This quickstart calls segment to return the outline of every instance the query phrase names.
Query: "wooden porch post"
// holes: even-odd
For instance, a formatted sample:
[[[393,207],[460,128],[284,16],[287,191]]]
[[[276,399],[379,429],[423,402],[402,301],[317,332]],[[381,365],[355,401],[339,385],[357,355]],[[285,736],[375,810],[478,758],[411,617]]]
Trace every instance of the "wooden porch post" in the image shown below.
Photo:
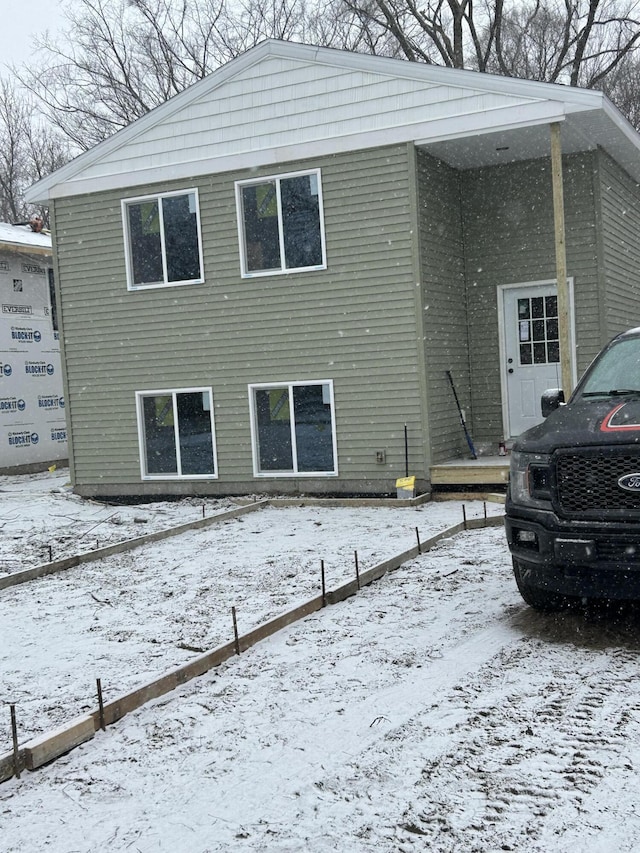
[[[571,346],[569,303],[569,292],[567,274],[563,188],[561,139],[559,122],[550,123],[551,136],[551,150],[554,220],[558,313],[561,380],[566,400],[572,391]]]

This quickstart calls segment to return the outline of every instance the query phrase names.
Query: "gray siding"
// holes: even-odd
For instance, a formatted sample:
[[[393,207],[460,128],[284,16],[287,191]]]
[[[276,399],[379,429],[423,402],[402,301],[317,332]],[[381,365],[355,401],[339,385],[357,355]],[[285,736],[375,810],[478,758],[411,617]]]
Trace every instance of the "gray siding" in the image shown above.
[[[603,333],[600,340],[602,345],[616,334],[631,327],[640,325],[640,187],[604,152],[599,153],[599,184],[602,238],[602,252],[605,282]]]
[[[544,159],[522,163],[465,172],[462,176],[462,203],[466,260],[466,277],[469,330],[473,428],[476,441],[495,444],[502,435],[502,422],[496,286],[556,279],[554,229],[550,161]],[[568,276],[574,277],[578,371],[582,371],[597,349],[600,336],[600,287],[593,169],[595,154],[589,153],[563,158],[564,188]]]
[[[408,149],[405,145],[259,170],[187,180],[171,185],[137,187],[125,196],[198,186],[204,245],[205,284],[127,293],[119,192],[109,192],[56,201],[55,210],[58,266],[63,308],[69,408],[73,437],[75,487],[84,494],[273,491],[393,492],[396,477],[405,475],[403,425],[407,421],[416,458],[411,473],[425,477],[419,368],[416,356],[415,271],[412,256],[414,210],[410,202]],[[234,180],[321,166],[328,263],[327,271],[244,279],[240,278]],[[333,379],[336,404],[339,477],[307,480],[253,478],[247,384],[257,382]],[[134,391],[192,386],[213,386],[220,480],[211,482],[167,481],[141,486]],[[386,450],[386,464],[376,464],[377,450]]]
[[[418,150],[418,180],[420,253],[422,292],[423,327],[431,459],[433,464],[468,453],[446,371],[451,370],[461,404],[470,417],[470,385],[467,328],[467,311],[464,274],[464,251],[460,205],[460,174],[440,161]]]

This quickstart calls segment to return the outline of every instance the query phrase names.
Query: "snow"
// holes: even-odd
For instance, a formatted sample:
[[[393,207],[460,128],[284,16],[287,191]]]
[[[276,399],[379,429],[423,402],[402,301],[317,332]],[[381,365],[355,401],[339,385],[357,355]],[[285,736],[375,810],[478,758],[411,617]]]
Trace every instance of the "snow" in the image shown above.
[[[144,851],[342,851],[632,851],[640,842],[637,766],[640,762],[640,688],[637,681],[638,621],[635,609],[542,616],[523,605],[513,582],[503,529],[499,526],[464,532],[443,542],[342,603],[326,607],[126,717],[50,765],[0,785],[1,851],[47,850],[62,853],[100,849]],[[10,750],[8,703],[15,703],[22,742],[96,707],[95,678],[101,677],[106,700],[232,638],[230,608],[236,606],[241,633],[319,593],[319,561],[324,559],[329,589],[353,577],[353,550],[363,570],[414,545],[417,526],[422,540],[462,520],[462,505],[456,501],[402,508],[271,507],[0,591],[0,654],[2,661],[0,752]],[[202,500],[115,507],[79,499],[65,487],[65,472],[0,479],[1,556],[5,574],[20,570],[23,552],[30,566],[51,544],[72,554],[97,535],[110,542],[202,517]],[[230,508],[232,501],[206,501],[207,516]],[[483,516],[482,501],[465,502],[467,517]],[[490,514],[501,514],[502,506],[488,504]]]

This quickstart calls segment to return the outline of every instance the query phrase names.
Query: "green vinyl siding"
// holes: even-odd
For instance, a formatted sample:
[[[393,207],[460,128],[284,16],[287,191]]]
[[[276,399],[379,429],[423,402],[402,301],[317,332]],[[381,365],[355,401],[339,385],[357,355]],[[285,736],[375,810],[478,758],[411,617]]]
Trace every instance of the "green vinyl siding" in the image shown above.
[[[466,451],[466,444],[446,371],[451,370],[461,404],[470,416],[469,405],[470,397],[466,298],[464,276],[464,251],[460,205],[460,174],[441,161],[417,151],[417,168],[423,325],[423,346],[426,377],[431,461],[435,464],[458,456]]]
[[[404,475],[404,426],[407,422],[413,452],[411,473],[425,477],[419,368],[416,360],[415,273],[412,251],[415,212],[410,202],[408,161],[412,150],[403,145],[236,173],[219,175],[60,200],[55,203],[56,239],[63,308],[69,413],[73,437],[75,486],[85,494],[269,490],[271,481],[253,478],[247,384],[309,380],[334,380],[339,476],[297,481],[281,479],[272,482],[274,490],[393,492],[396,477]],[[234,182],[238,180],[307,169],[321,168],[328,270],[242,279],[240,273]],[[194,187],[199,190],[205,283],[127,293],[120,198]],[[134,392],[209,385],[213,388],[219,479],[206,484],[189,481],[141,484]],[[380,449],[386,453],[386,464],[375,462]]]
[[[545,159],[464,172],[462,176],[462,204],[466,261],[466,286],[468,311],[473,435],[477,442],[496,443],[502,436],[502,422],[497,305],[498,285],[523,284],[556,279],[553,206],[550,161]],[[574,279],[578,371],[587,365],[600,334],[600,302],[597,231],[593,175],[594,153],[563,157],[567,268],[568,276]]]
[[[599,152],[599,184],[602,238],[602,253],[605,282],[603,335],[599,343],[604,344],[614,335],[631,327],[640,325],[640,187],[605,152]]]

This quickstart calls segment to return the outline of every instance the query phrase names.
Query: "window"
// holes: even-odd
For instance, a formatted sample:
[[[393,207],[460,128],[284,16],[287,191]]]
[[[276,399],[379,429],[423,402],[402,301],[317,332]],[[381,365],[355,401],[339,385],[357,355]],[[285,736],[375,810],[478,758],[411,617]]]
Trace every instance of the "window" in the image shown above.
[[[122,200],[122,209],[125,237],[128,290],[144,288],[196,283],[203,282],[203,266],[197,189],[179,192]]]
[[[211,388],[193,388],[176,391],[145,391],[136,393],[142,476],[146,478],[200,477],[215,478],[217,473],[214,424]]]
[[[326,268],[320,172],[316,171],[236,183],[236,189],[241,257],[242,276],[318,269]]]
[[[281,476],[292,475],[337,475],[337,458],[332,381],[322,381],[250,386],[250,397],[255,475]]]

